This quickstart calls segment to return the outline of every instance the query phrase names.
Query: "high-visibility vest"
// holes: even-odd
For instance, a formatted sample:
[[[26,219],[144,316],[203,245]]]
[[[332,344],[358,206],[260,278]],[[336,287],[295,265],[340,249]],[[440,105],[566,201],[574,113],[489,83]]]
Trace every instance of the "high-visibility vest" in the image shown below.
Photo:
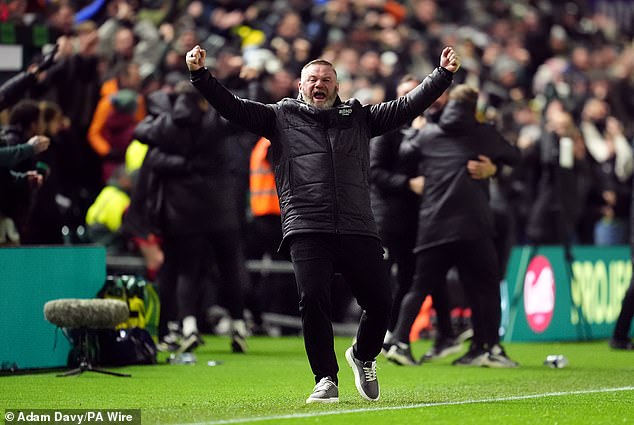
[[[148,145],[142,143],[136,139],[130,143],[126,150],[125,157],[125,168],[128,173],[138,170],[141,166],[144,160],[146,154],[148,150]]]
[[[253,148],[250,159],[250,205],[253,216],[274,215],[280,215],[280,210],[279,201],[276,190],[274,174],[271,165],[267,159],[267,153],[271,142],[267,138],[262,137]]]
[[[105,186],[102,190],[94,202],[89,208],[86,215],[86,222],[88,225],[101,224],[107,227],[111,232],[115,232],[121,227],[123,215],[130,203],[130,196],[122,190],[114,186]]]

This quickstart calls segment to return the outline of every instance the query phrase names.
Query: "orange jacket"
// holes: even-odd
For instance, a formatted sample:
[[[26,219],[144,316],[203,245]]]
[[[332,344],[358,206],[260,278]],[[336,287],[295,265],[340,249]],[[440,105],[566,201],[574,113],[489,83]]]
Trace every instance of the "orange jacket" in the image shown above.
[[[110,152],[111,148],[110,144],[103,134],[103,129],[108,118],[114,109],[110,99],[111,95],[119,90],[115,79],[111,79],[103,83],[101,90],[101,97],[98,103],[89,128],[87,136],[89,143],[96,152],[101,156],[105,156]],[[140,122],[146,115],[145,99],[140,93],[137,97],[137,107],[135,115],[135,121]]]
[[[250,199],[251,209],[253,216],[276,215],[280,216],[280,210],[279,201],[276,190],[274,174],[270,164],[266,157],[271,142],[267,138],[262,137],[253,148],[250,159]]]

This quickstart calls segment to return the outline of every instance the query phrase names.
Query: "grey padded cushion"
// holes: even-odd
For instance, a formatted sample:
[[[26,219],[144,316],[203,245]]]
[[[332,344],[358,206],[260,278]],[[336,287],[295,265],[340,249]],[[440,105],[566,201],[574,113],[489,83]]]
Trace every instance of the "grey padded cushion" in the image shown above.
[[[46,320],[60,327],[69,328],[79,328],[84,327],[94,329],[110,329],[127,320],[129,316],[129,310],[127,305],[124,301],[109,299],[59,299],[45,303],[44,308],[44,315]]]

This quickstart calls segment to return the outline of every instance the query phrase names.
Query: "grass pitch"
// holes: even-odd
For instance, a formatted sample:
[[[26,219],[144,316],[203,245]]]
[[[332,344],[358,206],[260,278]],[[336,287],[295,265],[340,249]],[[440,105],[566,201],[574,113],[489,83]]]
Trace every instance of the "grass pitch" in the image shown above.
[[[582,343],[518,343],[505,345],[508,355],[521,363],[518,369],[488,369],[451,366],[452,357],[415,367],[400,367],[378,358],[378,375],[381,386],[381,400],[373,403],[362,400],[355,389],[352,372],[345,361],[344,353],[350,342],[350,338],[336,338],[336,348],[340,364],[339,381],[340,403],[327,405],[304,404],[314,384],[300,337],[272,338],[254,337],[249,340],[250,351],[247,355],[230,354],[228,338],[208,336],[196,352],[198,362],[194,365],[169,365],[161,355],[159,365],[124,367],[116,370],[133,374],[132,378],[120,378],[89,372],[79,376],[61,378],[52,373],[43,373],[0,377],[0,409],[142,409],[142,424],[224,424],[228,423],[313,424],[489,424],[511,425],[518,424],[617,424],[634,422],[634,352],[618,352],[609,349],[605,341]],[[552,369],[542,364],[548,354],[564,354],[570,365],[562,369]],[[425,340],[412,345],[415,357],[421,356],[431,343]],[[209,361],[222,362],[218,365],[208,366]]]

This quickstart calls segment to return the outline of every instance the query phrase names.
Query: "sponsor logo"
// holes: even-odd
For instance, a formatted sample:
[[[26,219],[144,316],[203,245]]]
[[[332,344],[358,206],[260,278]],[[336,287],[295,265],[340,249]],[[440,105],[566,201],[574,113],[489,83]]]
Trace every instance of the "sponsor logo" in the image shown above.
[[[338,111],[340,115],[346,117],[352,114],[352,108],[350,107],[349,107],[338,108],[340,109]]]
[[[551,322],[553,315],[555,303],[555,283],[553,270],[551,265],[546,257],[541,255],[535,257],[529,264],[525,275],[524,284],[524,307],[526,318],[530,328],[537,333],[542,333],[547,329]]]
[[[593,261],[588,260],[582,261],[576,261],[572,263],[573,277],[571,284],[571,294],[572,302],[570,314],[571,324],[576,325],[581,322],[598,325],[605,324],[613,324],[617,319],[621,310],[622,301],[629,286],[632,276],[632,264],[630,260],[606,260],[601,259]],[[579,317],[580,312],[584,317]]]

